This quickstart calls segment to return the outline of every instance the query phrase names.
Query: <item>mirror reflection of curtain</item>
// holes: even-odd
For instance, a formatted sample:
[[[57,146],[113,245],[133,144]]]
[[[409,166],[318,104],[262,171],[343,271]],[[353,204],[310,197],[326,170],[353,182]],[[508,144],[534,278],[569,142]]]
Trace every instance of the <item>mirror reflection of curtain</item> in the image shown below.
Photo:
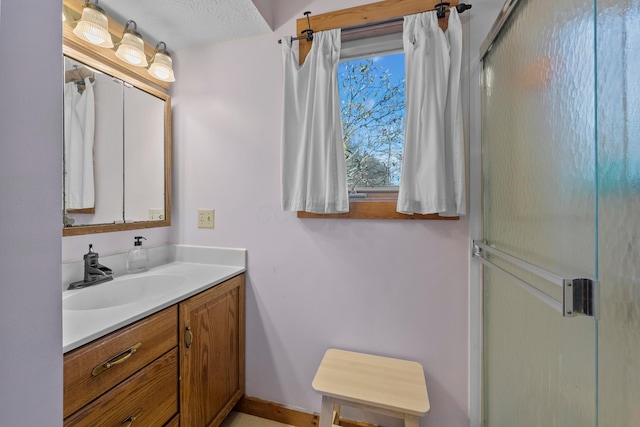
[[[95,114],[95,107],[93,85],[88,76],[81,85],[74,81],[65,83],[64,96],[64,116],[65,178],[64,182],[65,188],[65,209],[82,209],[93,208],[95,204],[94,183],[94,164],[93,157]]]

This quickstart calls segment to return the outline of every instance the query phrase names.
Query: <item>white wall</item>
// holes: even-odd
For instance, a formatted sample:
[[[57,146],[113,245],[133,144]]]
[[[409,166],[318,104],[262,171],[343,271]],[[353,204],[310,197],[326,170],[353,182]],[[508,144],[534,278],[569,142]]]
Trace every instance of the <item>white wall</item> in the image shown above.
[[[295,214],[281,212],[279,182],[281,107],[281,54],[277,39],[296,30],[292,19],[272,34],[180,52],[175,58],[177,80],[173,96],[175,135],[174,241],[187,244],[245,247],[249,252],[247,303],[247,394],[309,411],[319,411],[321,397],[311,389],[312,378],[326,348],[335,347],[418,360],[425,369],[432,410],[420,423],[432,427],[468,426],[467,372],[468,360],[468,220],[452,222],[297,219]],[[369,1],[314,1],[307,8],[316,14],[361,4]],[[197,208],[216,209],[216,230],[196,229]]]
[[[60,3],[44,0],[0,0],[0,172],[0,343],[1,352],[0,375],[0,426],[62,427],[62,392],[61,281],[60,253],[62,178],[61,168],[62,150],[62,95],[63,91],[60,20],[61,14]],[[24,18],[28,16],[28,30],[24,30]]]

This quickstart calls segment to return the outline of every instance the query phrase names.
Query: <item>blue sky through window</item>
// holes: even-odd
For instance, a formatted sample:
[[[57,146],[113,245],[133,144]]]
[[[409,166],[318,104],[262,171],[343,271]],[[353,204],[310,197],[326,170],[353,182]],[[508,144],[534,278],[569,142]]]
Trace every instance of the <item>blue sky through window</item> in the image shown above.
[[[341,103],[341,114],[346,157],[347,175],[350,191],[370,187],[386,187],[399,185],[404,138],[405,94],[405,83],[404,53],[393,54],[345,61],[341,62],[338,69],[339,91]]]

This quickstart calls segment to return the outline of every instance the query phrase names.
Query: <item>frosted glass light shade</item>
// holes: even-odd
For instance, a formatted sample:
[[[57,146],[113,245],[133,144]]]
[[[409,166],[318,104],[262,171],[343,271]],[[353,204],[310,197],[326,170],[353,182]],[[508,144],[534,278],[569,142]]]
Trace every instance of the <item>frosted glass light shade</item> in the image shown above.
[[[144,51],[144,43],[140,34],[131,30],[127,30],[122,39],[121,43],[116,52],[116,56],[122,60],[132,65],[140,67],[146,67],[148,64]]]
[[[169,53],[164,50],[159,50],[155,53],[153,62],[149,68],[148,72],[154,77],[167,82],[174,82],[175,80],[174,73],[172,69],[172,60]]]
[[[101,8],[89,2],[83,9],[81,19],[76,26],[73,31],[77,36],[88,42],[101,47],[112,48],[113,44],[108,28],[108,19]]]

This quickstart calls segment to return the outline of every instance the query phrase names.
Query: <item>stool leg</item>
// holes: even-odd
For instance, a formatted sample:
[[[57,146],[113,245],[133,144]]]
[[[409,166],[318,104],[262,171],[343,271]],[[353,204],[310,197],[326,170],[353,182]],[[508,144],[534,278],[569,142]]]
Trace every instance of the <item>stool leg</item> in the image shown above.
[[[322,403],[319,422],[319,427],[332,427],[333,413],[334,403],[334,399],[328,396],[323,395],[322,399]]]
[[[334,424],[339,425],[340,413],[341,404],[334,403],[333,406],[333,419],[332,424]]]
[[[414,415],[408,414],[404,414],[404,426],[407,427],[419,427],[419,424],[418,417]]]

